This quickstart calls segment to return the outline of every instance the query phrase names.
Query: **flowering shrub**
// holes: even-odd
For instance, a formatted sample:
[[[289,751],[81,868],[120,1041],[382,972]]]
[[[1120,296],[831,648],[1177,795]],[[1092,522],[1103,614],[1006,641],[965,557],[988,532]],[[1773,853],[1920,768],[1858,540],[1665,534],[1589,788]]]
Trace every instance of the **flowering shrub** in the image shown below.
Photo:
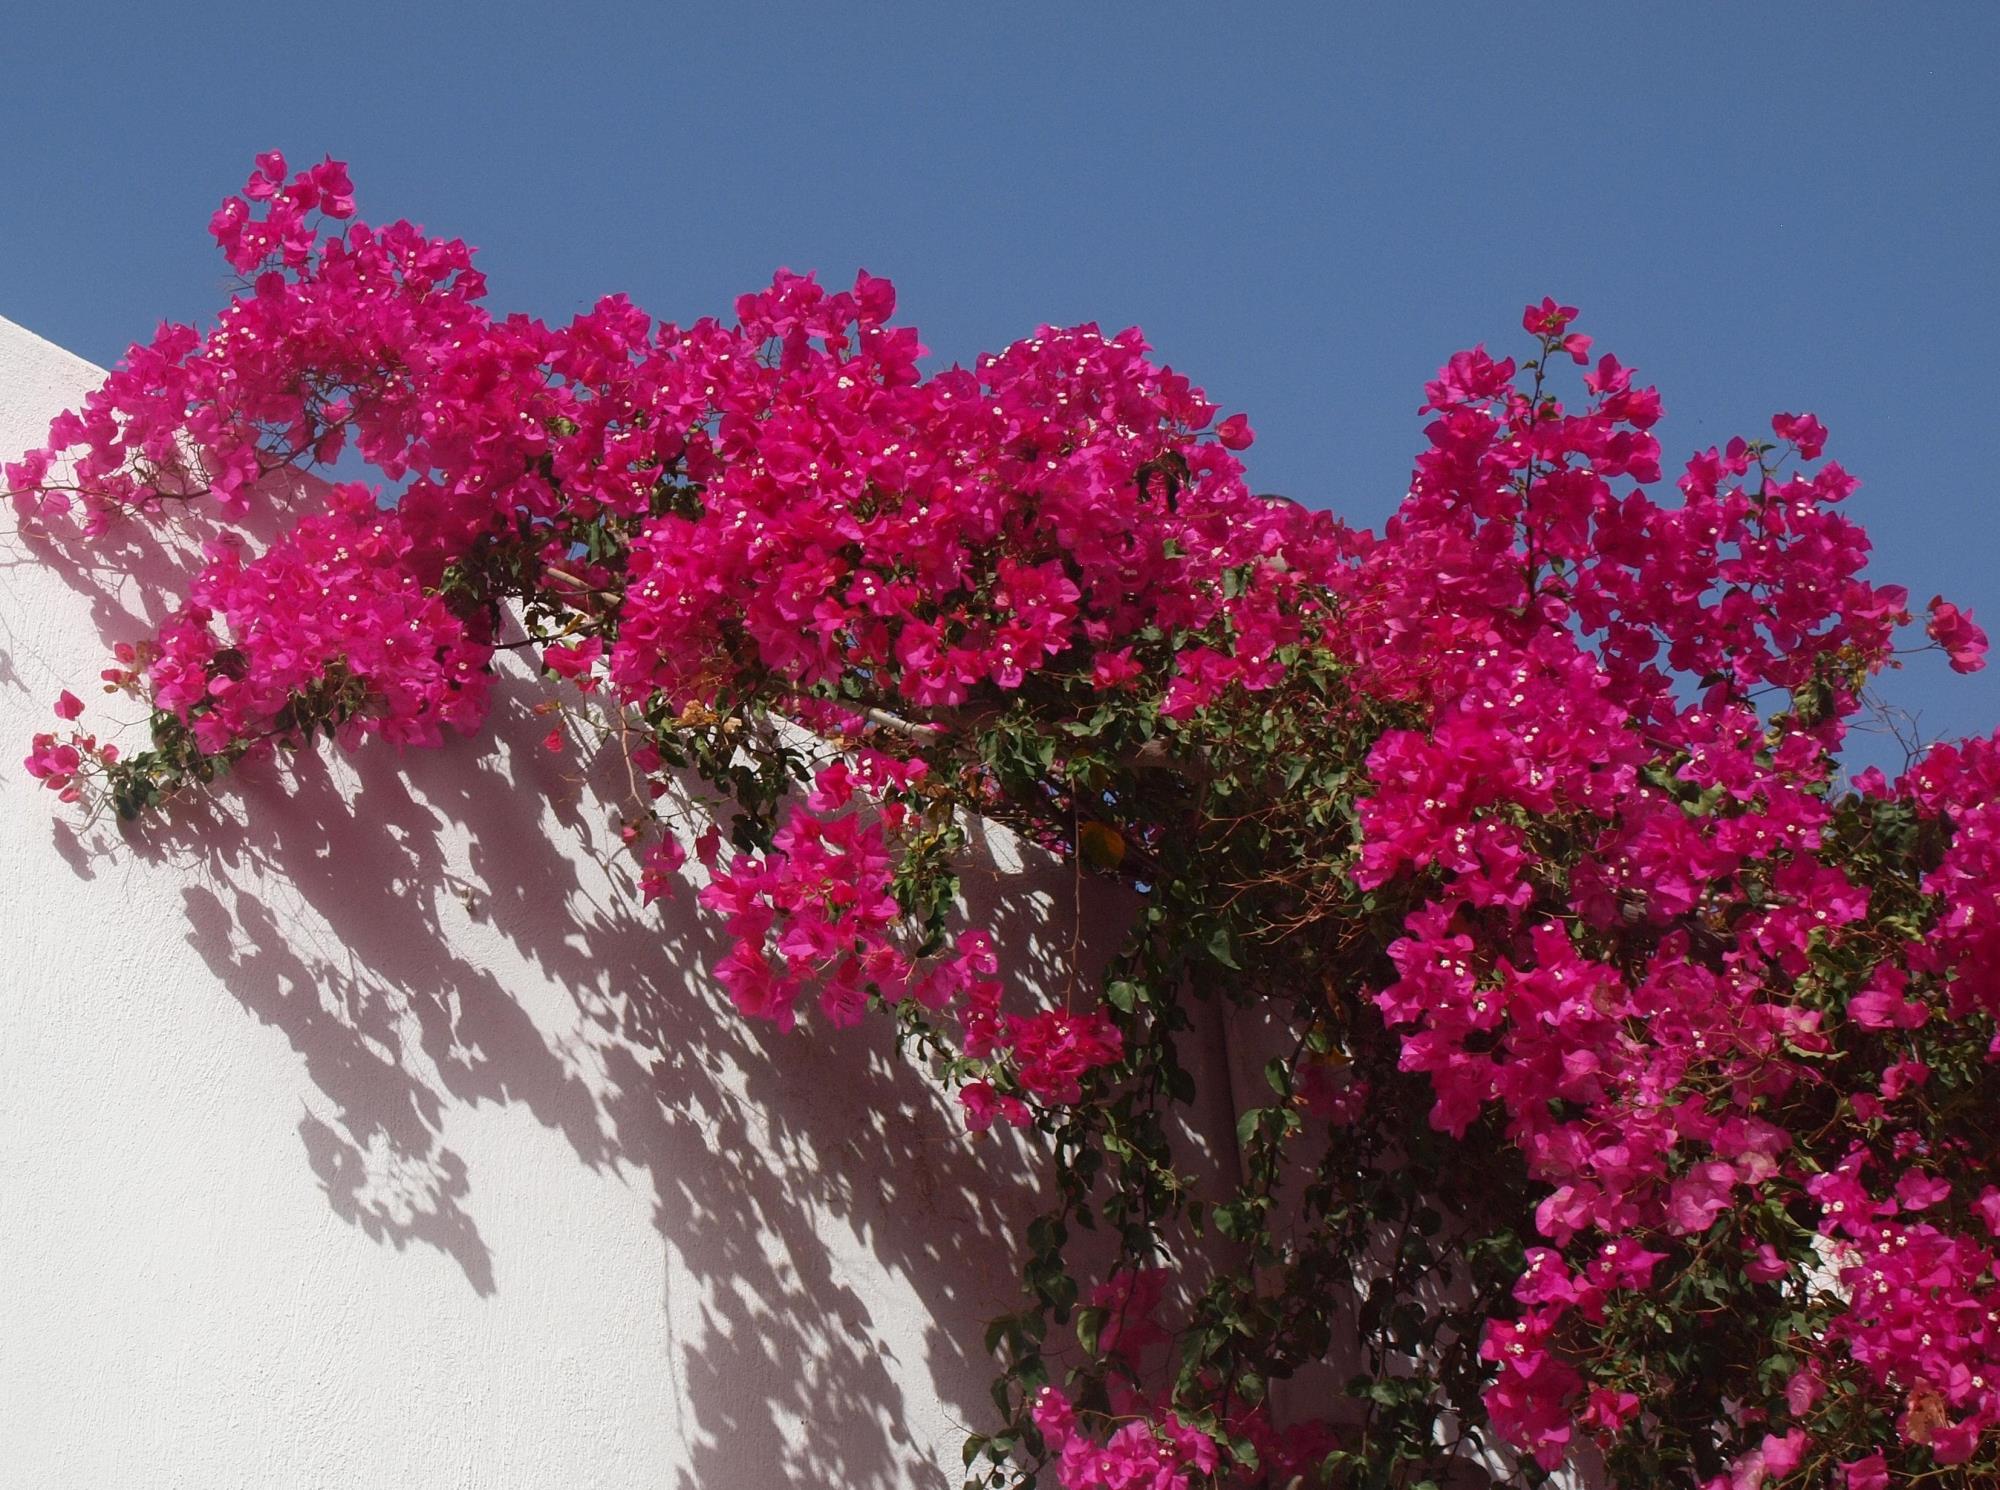
[[[991,1325],[1000,1418],[966,1447],[972,1480],[1086,1487],[1437,1483],[1470,1455],[1524,1483],[1590,1461],[1621,1486],[1991,1484],[2000,1467],[2000,739],[1933,748],[1896,780],[1839,771],[1843,736],[1911,617],[1906,592],[1863,578],[1867,538],[1838,508],[1855,487],[1810,414],[1694,456],[1664,492],[1656,396],[1551,299],[1526,311],[1527,361],[1458,352],[1425,390],[1426,440],[1407,498],[1379,536],[1246,489],[1240,456],[1254,438],[1128,332],[1047,328],[974,366],[926,375],[883,279],[835,292],[786,272],[721,322],[663,325],[616,297],[562,328],[491,314],[464,244],[360,223],[337,162],[295,173],[274,153],[210,224],[243,287],[210,330],[167,325],[6,474],[21,519],[93,540],[193,502],[234,523],[279,500],[297,504],[278,539],[213,543],[184,604],[154,636],[121,640],[104,683],[151,706],[150,745],[124,753],[84,732],[67,691],[28,768],[57,793],[138,814],[317,735],[428,746],[480,728],[496,649],[531,646],[554,684],[552,749],[593,728],[630,766],[625,836],[648,899],[692,883],[729,933],[717,978],[746,1017],[847,1024],[878,1010],[960,1096],[967,1126],[1030,1129],[1050,1165],[1058,1203],[1026,1231],[1023,1307]],[[958,908],[967,815],[986,815],[1131,892],[1132,926],[1102,979],[1049,1000],[1001,979],[1002,950]],[[1234,1172],[1205,1180],[1175,1138],[1193,1009],[1207,1001],[1278,1032],[1266,1104],[1241,1113]],[[1987,641],[1968,612],[1934,598],[1924,629],[1959,672],[1983,666]],[[275,496],[274,473],[331,465],[347,453],[381,477]],[[706,782],[717,826],[683,830],[666,806],[670,782]]]

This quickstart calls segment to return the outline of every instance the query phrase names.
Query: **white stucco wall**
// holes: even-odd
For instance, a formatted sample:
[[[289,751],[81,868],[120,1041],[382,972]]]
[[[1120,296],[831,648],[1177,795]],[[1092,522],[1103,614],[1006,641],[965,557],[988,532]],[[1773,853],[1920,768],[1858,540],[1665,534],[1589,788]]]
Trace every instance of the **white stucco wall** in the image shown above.
[[[85,576],[44,562],[36,541],[0,514],[0,1418],[0,1485],[28,1487],[736,1487],[957,1485],[962,1431],[991,1425],[979,1324],[1016,1294],[1010,1224],[1033,1208],[1004,1140],[966,1141],[943,1101],[896,1060],[885,1023],[783,1036],[730,1014],[699,977],[710,935],[690,907],[642,913],[607,851],[606,821],[573,762],[542,751],[529,687],[503,690],[489,743],[309,763],[289,786],[267,768],[228,785],[210,809],[143,832],[80,826],[19,765],[63,685],[87,698],[86,725],[138,724],[136,707],[91,687],[111,641],[140,636],[176,593],[157,556],[127,555]],[[101,375],[62,350],[0,321],[0,449],[11,459]],[[1010,880],[996,886],[1018,957],[1069,942],[1068,906]]]

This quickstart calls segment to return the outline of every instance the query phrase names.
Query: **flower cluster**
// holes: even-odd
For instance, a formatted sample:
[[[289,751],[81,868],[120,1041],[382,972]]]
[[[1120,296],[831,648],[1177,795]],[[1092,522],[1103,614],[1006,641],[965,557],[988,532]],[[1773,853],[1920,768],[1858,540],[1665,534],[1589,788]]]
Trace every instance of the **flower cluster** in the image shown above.
[[[843,291],[785,271],[721,319],[674,326],[611,297],[563,327],[491,314],[464,244],[357,221],[345,168],[266,157],[210,228],[244,285],[210,329],[166,325],[5,474],[20,516],[85,551],[114,527],[199,503],[218,526],[182,606],[153,636],[121,640],[104,684],[151,706],[152,748],[126,752],[79,731],[67,691],[27,767],[68,802],[103,794],[128,815],[314,734],[428,746],[479,729],[497,649],[532,647],[571,718],[550,748],[595,731],[628,765],[625,834],[646,899],[673,892],[689,854],[665,800],[705,794],[714,822],[687,835],[728,944],[715,976],[747,1017],[848,1025],[879,1008],[957,1090],[969,1128],[1007,1122],[1047,1142],[1062,1204],[1030,1230],[1029,1305],[995,1325],[1012,1418],[967,1459],[1050,1465],[1066,1488],[1421,1479],[1490,1427],[1546,1469],[1591,1449],[1631,1484],[1880,1486],[1921,1473],[2000,1474],[2000,1174],[1987,1137],[2000,1095],[2000,738],[1934,747],[1898,778],[1842,779],[1842,743],[1912,617],[1907,592],[1866,579],[1867,537],[1840,509],[1855,486],[1810,413],[1694,455],[1669,485],[1655,434],[1662,400],[1550,299],[1526,309],[1527,361],[1460,351],[1427,387],[1425,441],[1406,499],[1379,535],[1247,489],[1241,457],[1254,435],[1128,332],[1048,327],[971,367],[928,372],[887,282],[863,272]],[[1000,976],[1012,950],[968,920],[959,880],[970,814],[992,817],[1127,893],[1131,935],[1100,981],[1061,976],[1038,998]],[[1267,1073],[1277,1101],[1241,1114],[1238,1174],[1205,1195],[1161,1114],[1192,1091],[1178,1048],[1203,997],[1249,1006],[1291,1035]],[[1281,1425],[1269,1385],[1315,1361],[1365,1360],[1351,1395]],[[1984,667],[1988,642],[1968,611],[1933,598],[1922,631],[1960,673]],[[1122,1270],[1086,1296],[1066,1250],[1071,1225],[1106,1228]],[[352,456],[381,484],[297,482]]]

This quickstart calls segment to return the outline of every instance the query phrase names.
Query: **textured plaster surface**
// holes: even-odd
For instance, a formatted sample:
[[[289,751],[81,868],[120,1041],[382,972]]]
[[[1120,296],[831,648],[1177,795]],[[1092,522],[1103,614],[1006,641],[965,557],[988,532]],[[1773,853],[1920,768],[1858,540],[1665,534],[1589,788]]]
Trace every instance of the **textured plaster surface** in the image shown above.
[[[1014,1300],[1012,1230],[1035,1206],[999,1141],[966,1142],[946,1104],[895,1057],[884,1022],[783,1036],[735,1017],[701,976],[711,935],[688,906],[641,912],[584,761],[546,753],[525,680],[502,689],[488,737],[400,756],[385,746],[247,773],[198,810],[142,831],[84,824],[28,778],[19,761],[64,685],[86,697],[85,725],[144,742],[138,706],[95,689],[111,641],[137,638],[178,593],[171,562],[135,541],[78,572],[6,515],[0,521],[0,1257],[0,1485],[27,1487],[735,1487],[956,1485],[961,1432],[990,1422],[979,1323]],[[1018,977],[1031,981],[1070,945],[1072,889],[1000,841],[975,895],[997,915]],[[0,321],[0,451],[11,459],[101,375],[62,350]]]

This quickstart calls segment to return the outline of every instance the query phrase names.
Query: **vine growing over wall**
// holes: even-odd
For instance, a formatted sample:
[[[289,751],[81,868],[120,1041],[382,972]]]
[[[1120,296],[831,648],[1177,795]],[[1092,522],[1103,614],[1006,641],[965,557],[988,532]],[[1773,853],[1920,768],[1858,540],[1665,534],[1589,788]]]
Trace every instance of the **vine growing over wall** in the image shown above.
[[[1976,1484],[2000,1477],[2000,1037],[2000,740],[1933,747],[1896,779],[1840,771],[1842,739],[1912,616],[1906,592],[1863,578],[1867,538],[1838,508],[1854,487],[1810,414],[1696,455],[1663,491],[1657,398],[1551,299],[1526,310],[1524,361],[1460,351],[1425,389],[1426,438],[1404,503],[1378,535],[1245,487],[1251,433],[1127,332],[1048,327],[973,366],[929,373],[881,278],[837,292],[787,272],[720,320],[664,325],[615,296],[563,327],[489,312],[469,249],[406,224],[363,225],[340,163],[294,172],[272,153],[209,225],[243,285],[209,329],[167,324],[5,474],[21,519],[90,541],[197,503],[231,524],[289,502],[278,538],[212,542],[183,605],[152,637],[121,639],[103,683],[151,710],[142,749],[95,739],[67,691],[27,763],[59,795],[136,816],[318,737],[427,747],[480,730],[497,651],[527,650],[551,681],[552,749],[595,737],[625,761],[624,835],[646,897],[695,893],[729,933],[715,976],[744,1016],[791,1025],[881,1018],[957,1093],[967,1126],[1030,1129],[1056,1201],[1024,1234],[1022,1307],[990,1325],[997,1416],[965,1449],[972,1484],[1438,1486],[1473,1459],[1522,1484],[1581,1462],[1623,1486]],[[1024,990],[957,892],[975,814],[1125,888],[1131,926],[1102,977]],[[1229,1173],[1205,1173],[1175,1117],[1194,1096],[1188,1041],[1206,1005],[1271,1038],[1266,1094],[1241,1114]],[[1923,630],[1961,672],[1982,667],[1987,643],[1968,613],[1934,599]],[[359,459],[375,479],[302,487],[273,478]]]

